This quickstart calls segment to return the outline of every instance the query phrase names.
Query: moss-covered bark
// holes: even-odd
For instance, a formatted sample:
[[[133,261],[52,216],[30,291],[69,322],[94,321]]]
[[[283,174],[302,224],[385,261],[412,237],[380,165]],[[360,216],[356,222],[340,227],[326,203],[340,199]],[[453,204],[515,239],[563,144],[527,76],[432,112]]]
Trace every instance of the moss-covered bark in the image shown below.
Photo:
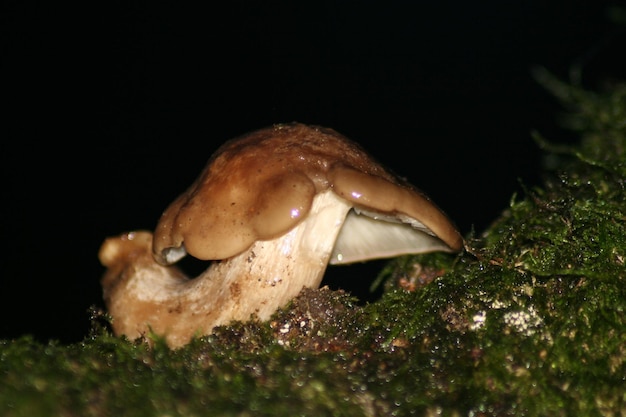
[[[467,251],[460,255],[435,254],[400,258],[390,262],[380,277],[386,289],[381,299],[364,307],[342,291],[306,290],[268,323],[236,323],[172,352],[159,340],[131,342],[111,336],[103,319],[94,318],[94,334],[75,345],[39,344],[28,338],[0,341],[0,415],[60,415],[73,416],[98,415],[152,416],[157,415],[282,416],[478,415],[626,416],[626,85],[614,85],[604,93],[589,92],[538,72],[538,79],[569,107],[568,123],[582,138],[576,146],[554,145],[536,135],[552,164],[541,187],[529,189],[521,196],[513,196],[510,205],[483,235],[467,237]]]

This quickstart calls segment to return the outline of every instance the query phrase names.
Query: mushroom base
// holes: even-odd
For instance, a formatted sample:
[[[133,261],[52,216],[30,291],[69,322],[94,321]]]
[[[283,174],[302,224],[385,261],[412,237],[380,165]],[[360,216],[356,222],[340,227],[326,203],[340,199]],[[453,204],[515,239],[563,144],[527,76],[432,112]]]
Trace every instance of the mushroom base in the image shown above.
[[[114,333],[134,340],[151,332],[164,337],[171,348],[179,347],[189,342],[192,337],[209,334],[214,327],[236,320],[260,319],[267,320],[279,308],[285,305],[305,287],[319,288],[336,239],[351,206],[330,190],[316,195],[308,217],[286,234],[271,240],[256,242],[245,252],[226,260],[212,262],[208,269],[197,277],[191,279],[175,266],[164,266],[156,262],[152,255],[152,232],[137,231],[106,239],[99,252],[100,262],[108,268],[102,279],[103,293],[108,312],[112,318],[112,326]]]

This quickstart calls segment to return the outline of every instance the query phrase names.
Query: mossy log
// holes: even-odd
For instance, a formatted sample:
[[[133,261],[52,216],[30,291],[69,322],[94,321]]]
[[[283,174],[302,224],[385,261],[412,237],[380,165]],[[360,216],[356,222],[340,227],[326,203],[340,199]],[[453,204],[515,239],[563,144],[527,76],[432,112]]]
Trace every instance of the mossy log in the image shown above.
[[[536,77],[568,107],[567,125],[580,135],[579,144],[554,144],[536,134],[537,143],[546,150],[545,183],[512,196],[510,204],[484,233],[466,237],[466,249],[461,255],[433,254],[393,259],[381,273],[379,283],[386,289],[379,300],[363,305],[347,293],[325,289],[303,291],[288,307],[277,312],[269,322],[239,322],[220,327],[213,335],[196,339],[183,348],[172,350],[156,337],[133,341],[111,336],[106,317],[94,313],[93,332],[80,343],[65,346],[53,341],[43,345],[29,337],[0,341],[0,414],[4,416],[92,415],[157,416],[290,416],[297,415],[368,416],[443,415],[462,416],[542,415],[557,416],[626,416],[626,84],[617,84],[602,92],[591,92],[555,79],[543,70]]]

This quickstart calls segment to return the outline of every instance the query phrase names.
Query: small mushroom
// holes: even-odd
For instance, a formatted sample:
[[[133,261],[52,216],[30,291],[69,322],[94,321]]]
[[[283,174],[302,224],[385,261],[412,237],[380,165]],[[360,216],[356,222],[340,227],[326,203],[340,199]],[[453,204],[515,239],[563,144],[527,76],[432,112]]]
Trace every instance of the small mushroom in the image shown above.
[[[163,212],[154,232],[138,231],[107,239],[100,248],[99,259],[107,269],[102,279],[105,300],[115,333],[133,339],[151,332],[164,336],[171,347],[184,345],[195,335],[209,334],[214,327],[234,320],[267,319],[280,307],[285,305],[305,287],[318,288],[328,264],[343,264],[429,251],[461,251],[464,240],[446,215],[420,191],[384,168],[355,143],[331,129],[293,123],[272,126],[229,141],[217,150],[198,179]],[[197,277],[190,279],[173,264],[187,254],[202,260],[214,261]]]

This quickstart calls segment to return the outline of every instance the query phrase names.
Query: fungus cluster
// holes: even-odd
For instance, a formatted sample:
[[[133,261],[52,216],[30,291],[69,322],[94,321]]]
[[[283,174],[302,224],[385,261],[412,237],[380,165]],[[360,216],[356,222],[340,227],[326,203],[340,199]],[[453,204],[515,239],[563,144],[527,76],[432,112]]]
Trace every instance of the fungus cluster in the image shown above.
[[[463,239],[446,215],[419,190],[389,172],[355,143],[331,129],[294,123],[274,125],[228,141],[214,153],[198,179],[163,212],[154,232],[137,231],[106,239],[99,251],[100,261],[106,268],[102,281],[104,299],[116,334],[135,339],[151,331],[164,337],[171,347],[183,346],[195,335],[209,334],[214,327],[234,320],[267,319],[280,307],[285,305],[304,288],[318,288],[328,264],[345,264],[412,253],[462,250]],[[187,254],[202,260],[212,261],[204,272],[194,278],[188,277],[174,264]]]

